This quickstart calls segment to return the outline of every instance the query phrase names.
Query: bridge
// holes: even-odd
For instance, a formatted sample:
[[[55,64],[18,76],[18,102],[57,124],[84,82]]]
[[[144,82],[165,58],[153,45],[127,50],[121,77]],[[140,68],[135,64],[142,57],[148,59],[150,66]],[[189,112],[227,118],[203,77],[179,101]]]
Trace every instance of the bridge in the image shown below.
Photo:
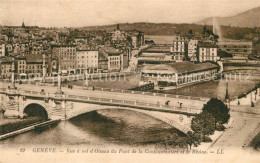
[[[29,114],[34,110],[41,111],[50,119],[56,119],[67,120],[82,114],[94,111],[109,109],[121,109],[133,111],[148,115],[166,123],[185,133],[191,130],[190,127],[191,120],[194,115],[201,112],[202,106],[206,103],[208,99],[187,97],[183,96],[163,94],[147,92],[131,91],[122,90],[120,91],[111,89],[109,90],[102,89],[92,90],[83,90],[82,88],[74,89],[63,88],[64,93],[60,94],[55,93],[57,87],[21,84],[23,85],[17,85],[17,89],[11,88],[6,88],[6,86],[0,89],[0,104],[5,111],[5,116],[10,117],[18,117],[23,118],[25,114]],[[169,101],[169,104],[165,105],[165,101]],[[7,85],[7,83],[1,83],[1,85]],[[179,106],[179,102],[184,105]]]

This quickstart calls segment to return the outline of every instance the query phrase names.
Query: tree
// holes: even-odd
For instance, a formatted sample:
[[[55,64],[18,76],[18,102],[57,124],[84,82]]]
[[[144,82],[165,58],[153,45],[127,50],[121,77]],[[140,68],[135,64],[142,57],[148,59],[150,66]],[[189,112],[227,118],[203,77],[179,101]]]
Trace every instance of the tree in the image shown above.
[[[188,32],[189,35],[192,35],[193,33],[192,29],[191,28]]]
[[[205,106],[204,104],[203,111],[203,112],[207,112],[211,114],[213,116],[214,120],[215,129],[216,129],[216,125],[217,123],[222,124],[227,123],[230,117],[229,110],[227,106],[227,105],[224,104],[221,100],[214,98],[213,98],[209,100]]]
[[[214,122],[214,118],[210,113],[206,112],[201,112],[203,113],[198,114],[194,117],[192,119],[191,124],[191,128],[195,133],[200,135],[203,136],[203,141],[205,141],[205,137],[206,135],[210,135],[214,133],[215,129]]]
[[[173,148],[171,147],[177,148],[175,147],[180,148],[187,148],[186,137],[181,136],[176,133],[171,134],[173,135],[169,135],[165,137],[162,141],[162,146],[163,144],[164,148]]]
[[[196,146],[200,145],[201,140],[200,139],[199,134],[194,133],[196,132],[188,131],[186,137],[186,142],[189,146],[191,150],[192,145],[194,145],[194,147],[198,147]]]
[[[205,36],[206,35],[208,30],[207,29],[206,25],[204,25],[203,28],[202,35]]]

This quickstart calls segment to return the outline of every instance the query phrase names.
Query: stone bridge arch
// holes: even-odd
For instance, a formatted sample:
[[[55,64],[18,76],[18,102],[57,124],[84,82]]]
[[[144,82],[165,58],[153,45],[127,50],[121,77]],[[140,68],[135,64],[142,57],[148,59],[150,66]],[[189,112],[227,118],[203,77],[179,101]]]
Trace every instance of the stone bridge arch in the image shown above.
[[[155,111],[145,110],[134,108],[123,107],[117,106],[112,106],[93,104],[89,104],[79,105],[76,103],[67,103],[67,107],[66,119],[70,119],[79,115],[85,114],[93,111],[104,110],[118,109],[123,110],[127,110],[144,114],[154,118],[163,122],[179,130],[184,133],[186,133],[191,130],[190,126],[191,118],[190,116],[182,115],[180,114],[166,113]],[[182,116],[184,120],[181,122],[179,122],[179,117],[180,117]],[[167,114],[169,114],[172,116],[163,116]]]
[[[48,107],[44,102],[40,101],[28,101],[26,102],[20,107],[19,112],[20,117],[23,117],[27,110],[32,108],[33,110],[33,107],[39,108],[43,109],[43,113],[44,111],[46,115],[45,114],[46,119],[49,118],[49,109]]]

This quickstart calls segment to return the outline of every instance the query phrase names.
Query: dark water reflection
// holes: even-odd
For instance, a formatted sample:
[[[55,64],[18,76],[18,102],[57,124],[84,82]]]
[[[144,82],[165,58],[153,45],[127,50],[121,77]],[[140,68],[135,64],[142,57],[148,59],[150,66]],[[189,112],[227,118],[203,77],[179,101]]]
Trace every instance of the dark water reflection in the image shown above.
[[[15,137],[0,141],[0,144],[7,145],[53,145],[95,145],[105,146],[112,145],[137,146],[150,145],[155,145],[159,143],[165,136],[177,131],[170,126],[160,121],[146,115],[126,110],[103,110],[105,111],[93,112],[84,114],[74,118],[69,121],[61,121],[58,125],[47,128],[42,131],[33,131],[23,134],[19,135]]]

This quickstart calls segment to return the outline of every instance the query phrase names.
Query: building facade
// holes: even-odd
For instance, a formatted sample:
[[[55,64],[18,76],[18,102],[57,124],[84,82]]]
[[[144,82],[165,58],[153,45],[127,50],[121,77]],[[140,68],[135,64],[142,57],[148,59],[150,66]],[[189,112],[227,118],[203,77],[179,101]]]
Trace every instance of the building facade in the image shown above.
[[[26,67],[27,69],[26,64],[26,57],[24,56],[20,56],[16,58],[16,70],[17,74],[27,73],[26,72]]]
[[[99,66],[98,66],[100,70],[104,72],[104,71],[109,72],[118,72],[124,69],[127,69],[129,65],[129,55],[127,51],[125,50],[116,49],[112,47],[106,47],[104,48],[99,48],[99,54],[100,52],[98,59],[99,57]],[[104,69],[107,67],[107,70]]]
[[[0,74],[1,78],[6,79],[10,79],[12,75],[13,69],[15,69],[15,66],[14,59],[10,57],[6,57],[8,58],[3,59],[0,65],[0,71],[1,69]]]
[[[148,65],[144,66],[141,71],[141,79],[143,83],[154,83],[155,85],[155,89],[161,90],[174,89],[188,85],[206,81],[209,81],[214,79],[217,78],[219,67],[220,66],[210,63],[206,63],[194,64],[191,62],[183,61],[185,62],[168,64]]]
[[[226,39],[224,40],[220,40],[218,43],[219,49],[227,52],[232,54],[233,55],[233,59],[248,59],[248,56],[252,54],[253,49],[253,45],[252,41],[240,40],[230,40]]]
[[[5,44],[1,44],[0,42],[0,57],[5,56],[6,55],[5,50]]]
[[[209,43],[199,43],[198,46],[197,61],[201,62],[210,61],[216,62],[219,58],[217,54],[217,46],[215,44]]]
[[[178,61],[183,61],[183,59],[188,50],[188,39],[186,37],[182,37],[178,35],[176,35],[175,37],[174,35],[173,44],[173,50],[172,48],[173,56],[173,60]]]
[[[87,73],[96,72],[98,71],[98,51],[96,50],[77,50],[76,55],[77,61],[76,72],[78,73],[82,73],[89,72]]]
[[[197,55],[196,57],[197,51],[197,46],[199,41],[197,40],[195,40],[191,39],[190,41],[189,39],[188,48],[188,56],[190,59],[190,61],[197,61]]]
[[[56,45],[52,46],[52,53],[53,57],[59,58],[58,59],[58,65],[62,71],[70,71],[71,73],[75,73],[76,68],[77,64],[76,51],[76,46],[74,45]]]
[[[26,56],[26,74],[32,74],[35,76],[37,75],[34,75],[38,73],[40,76],[43,72],[43,56],[39,54],[29,54],[27,55]]]

